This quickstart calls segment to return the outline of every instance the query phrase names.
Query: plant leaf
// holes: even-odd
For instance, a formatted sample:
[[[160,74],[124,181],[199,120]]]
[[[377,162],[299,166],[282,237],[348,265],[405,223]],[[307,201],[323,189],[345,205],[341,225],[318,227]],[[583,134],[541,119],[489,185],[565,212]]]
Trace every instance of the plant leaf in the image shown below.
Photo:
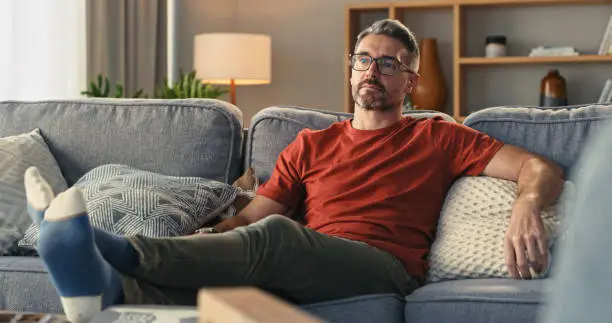
[[[110,82],[108,78],[105,78],[104,88],[102,94],[104,97],[108,97],[110,92]]]
[[[138,98],[142,97],[143,93],[143,89],[142,88],[138,90],[133,96],[133,98]],[[145,96],[146,98],[146,95]]]
[[[118,83],[116,83],[115,86],[115,93],[114,97],[117,98],[122,98],[123,96],[123,91],[124,89],[122,85]]]

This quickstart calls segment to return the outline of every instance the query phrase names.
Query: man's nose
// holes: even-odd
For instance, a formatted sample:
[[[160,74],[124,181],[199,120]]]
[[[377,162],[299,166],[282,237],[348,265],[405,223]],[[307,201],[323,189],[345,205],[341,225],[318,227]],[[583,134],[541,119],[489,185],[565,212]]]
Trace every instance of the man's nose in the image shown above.
[[[379,72],[376,61],[372,61],[371,65],[369,67],[365,72],[368,77],[373,77],[375,78],[379,76]]]

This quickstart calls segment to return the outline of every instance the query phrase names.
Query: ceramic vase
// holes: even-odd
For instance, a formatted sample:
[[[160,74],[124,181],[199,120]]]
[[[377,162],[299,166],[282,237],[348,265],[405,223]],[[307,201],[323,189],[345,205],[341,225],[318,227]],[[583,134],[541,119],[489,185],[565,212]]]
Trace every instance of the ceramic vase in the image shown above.
[[[420,78],[411,96],[411,101],[415,109],[424,110],[442,110],[446,100],[446,90],[444,78],[438,54],[438,47],[436,38],[426,38],[421,40],[419,44],[420,52],[420,65],[419,70]]]
[[[567,98],[566,82],[564,77],[560,75],[559,70],[549,70],[548,74],[543,78],[541,82],[540,95],[540,106],[545,107],[551,107],[564,106],[568,105]]]

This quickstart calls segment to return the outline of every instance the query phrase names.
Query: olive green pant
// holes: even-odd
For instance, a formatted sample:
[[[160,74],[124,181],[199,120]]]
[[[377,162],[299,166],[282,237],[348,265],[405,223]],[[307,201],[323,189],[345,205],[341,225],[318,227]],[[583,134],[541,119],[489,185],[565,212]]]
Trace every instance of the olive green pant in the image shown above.
[[[198,289],[206,287],[254,286],[297,304],[305,304],[366,294],[382,293],[409,294],[417,285],[406,273],[401,263],[392,255],[364,243],[321,234],[281,215],[271,215],[256,223],[220,234],[205,234],[176,238],[150,238],[139,236],[130,237],[129,241],[140,255],[140,266],[131,273],[123,273],[124,303],[137,304],[196,305]]]

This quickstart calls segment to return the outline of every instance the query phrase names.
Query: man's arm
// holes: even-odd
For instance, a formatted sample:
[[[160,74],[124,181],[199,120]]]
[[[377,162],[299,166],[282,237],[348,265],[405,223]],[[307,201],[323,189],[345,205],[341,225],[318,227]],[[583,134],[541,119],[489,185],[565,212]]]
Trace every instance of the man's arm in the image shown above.
[[[269,215],[276,214],[284,214],[288,209],[287,207],[273,200],[262,195],[256,195],[254,199],[248,204],[236,215],[221,222],[214,226],[214,229],[218,232],[225,232],[241,226],[245,226],[258,221]]]
[[[505,144],[496,154],[483,171],[483,175],[510,180],[517,182],[518,189],[509,226],[505,238],[505,246],[506,264],[511,275],[515,278],[531,279],[529,268],[533,268],[535,272],[540,272],[548,267],[548,240],[540,214],[543,209],[556,201],[563,189],[564,177],[562,169],[557,165],[543,157],[531,153],[521,148]]]

